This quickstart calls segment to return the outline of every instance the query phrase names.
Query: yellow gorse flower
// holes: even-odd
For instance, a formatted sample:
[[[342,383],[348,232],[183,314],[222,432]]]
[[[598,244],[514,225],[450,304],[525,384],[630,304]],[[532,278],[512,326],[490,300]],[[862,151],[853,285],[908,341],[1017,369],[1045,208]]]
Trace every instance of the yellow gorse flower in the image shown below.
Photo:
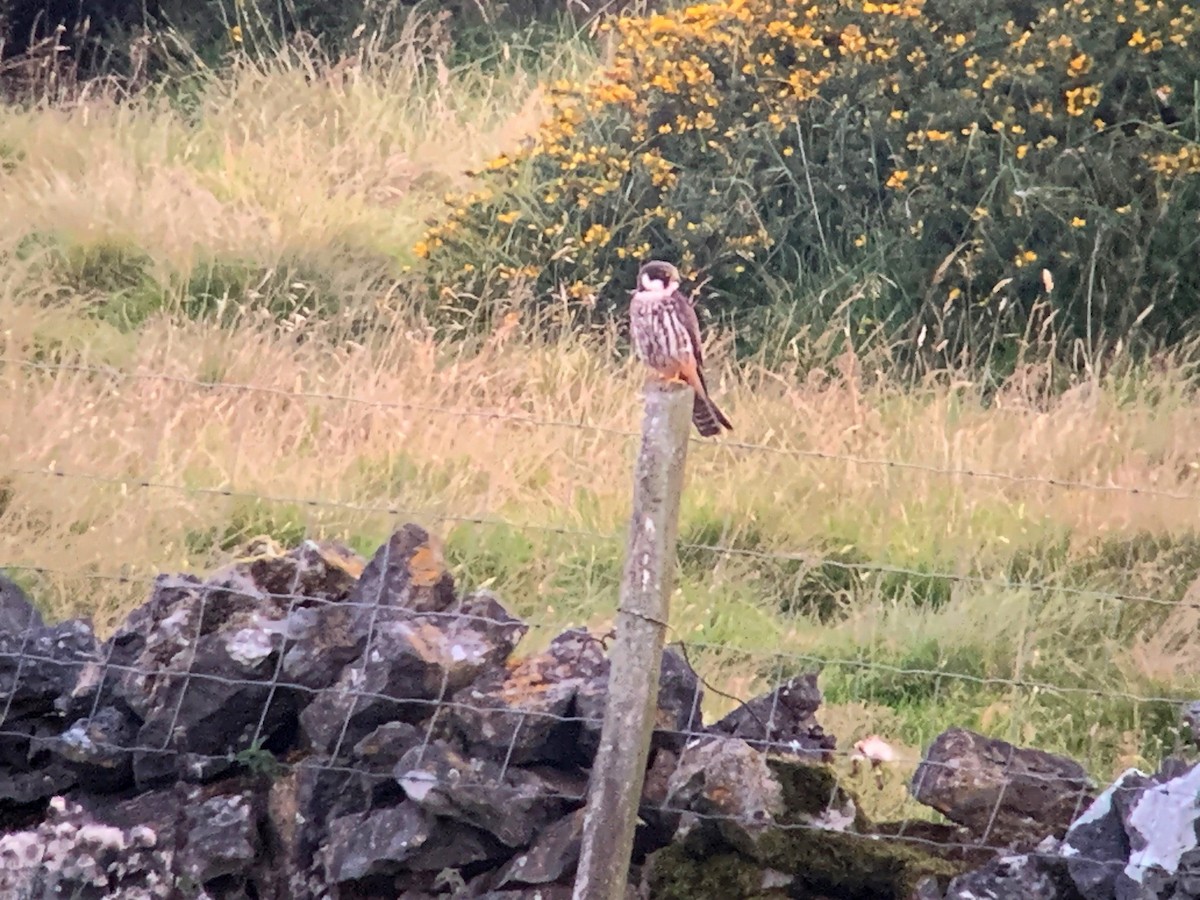
[[[999,41],[966,28],[930,28],[919,2],[780,0],[713,0],[642,17],[626,16],[607,25],[617,42],[606,67],[585,83],[561,82],[547,87],[548,114],[525,150],[495,157],[478,177],[497,194],[457,200],[455,212],[425,234],[413,253],[436,260],[471,252],[470,238],[499,246],[512,278],[529,259],[546,268],[541,285],[608,285],[616,265],[671,247],[681,268],[709,266],[713,258],[761,261],[774,240],[796,240],[805,166],[824,166],[823,203],[837,204],[835,248],[882,246],[872,229],[882,221],[899,235],[936,235],[947,230],[932,198],[940,191],[950,196],[967,167],[985,183],[1015,171],[1020,187],[1040,188],[1055,161],[1071,162],[1068,147],[1099,155],[1119,139],[1136,91],[1165,104],[1173,87],[1177,106],[1188,109],[1194,91],[1169,68],[1155,69],[1156,57],[1193,40],[1197,17],[1177,0],[1115,0],[1112,10],[1095,0],[1049,0],[1031,25],[1009,21]],[[985,248],[961,255],[947,280],[964,279],[964,289],[944,285],[950,297],[984,298],[992,285],[967,284],[989,265],[1000,271],[1033,266],[1040,256],[1064,284],[1080,256],[1071,242],[1088,238],[1071,231],[1112,215],[1058,182],[1044,194],[1059,231],[1044,238],[1032,217],[1041,201],[1007,189],[987,198],[954,194],[956,209],[968,211],[967,236]],[[1181,135],[1160,134],[1137,160],[1153,191],[1197,170],[1200,158]],[[1120,28],[1121,59],[1137,67],[1138,89],[1102,97],[1114,52],[1103,28]],[[457,260],[445,269],[491,278],[495,265],[476,255],[478,267],[468,270]],[[854,138],[838,147],[827,120]],[[880,196],[877,179],[904,198]],[[1036,252],[1023,246],[1037,227]],[[1144,98],[1135,113],[1152,120]],[[598,296],[611,288],[595,287],[585,296]],[[1130,25],[1108,24],[1126,14]]]

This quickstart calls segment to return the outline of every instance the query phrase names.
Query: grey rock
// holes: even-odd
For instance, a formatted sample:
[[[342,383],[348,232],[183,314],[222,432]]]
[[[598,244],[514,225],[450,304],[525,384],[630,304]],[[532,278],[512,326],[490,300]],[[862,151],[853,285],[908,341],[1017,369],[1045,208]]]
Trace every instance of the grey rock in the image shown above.
[[[259,826],[264,813],[260,799],[249,792],[215,796],[188,808],[185,820],[186,842],[180,858],[180,866],[183,872],[194,881],[203,884],[224,876],[245,875],[255,862],[261,849]]]
[[[665,748],[678,752],[687,740],[703,731],[701,708],[703,688],[697,675],[677,651],[666,647],[662,656],[652,749]],[[580,747],[588,760],[593,758],[599,745],[601,729],[608,697],[609,663],[600,656],[601,646],[590,640],[583,651],[594,656],[595,675],[579,685],[576,692],[575,710],[581,724]]]
[[[488,669],[473,683],[455,693],[450,718],[472,754],[520,766],[542,760],[587,762],[587,746],[580,741],[582,717],[574,709],[577,694],[607,675],[607,663],[601,643],[584,630],[570,630],[556,637],[545,653],[526,658],[516,665]]]
[[[76,773],[49,751],[57,737],[59,724],[35,716],[28,718],[7,721],[0,739],[0,809],[25,806],[49,798],[74,786],[77,780]]]
[[[406,524],[390,536],[364,568],[345,598],[314,605],[312,616],[305,619],[295,642],[291,644],[283,659],[283,671],[289,681],[311,690],[323,689],[335,683],[344,668],[362,656],[370,637],[381,624],[406,620],[418,612],[442,612],[455,603],[454,584],[436,543],[425,530],[414,524]]]
[[[250,624],[244,628],[229,627],[206,634],[193,643],[191,653],[176,655],[166,669],[147,682],[145,699],[141,704],[143,724],[138,734],[134,762],[134,777],[139,787],[153,785],[175,777],[196,781],[210,780],[234,768],[237,753],[270,743],[275,733],[294,721],[296,698],[290,690],[269,685],[283,638]]]
[[[29,716],[54,713],[56,701],[71,690],[85,665],[97,658],[98,646],[90,624],[82,620],[70,620],[51,626],[32,624],[41,620],[31,606],[31,627],[18,632],[0,631],[0,714],[8,712],[8,721]],[[19,617],[20,611],[7,610],[12,617]]]
[[[936,809],[951,820],[967,827],[984,843],[1032,846],[1049,834],[1061,837],[1079,810],[1089,803],[1096,793],[1086,771],[1075,761],[1039,750],[1023,748],[956,727],[936,737],[911,779],[910,792],[915,799]]]
[[[1068,872],[1077,889],[1089,900],[1114,900],[1116,877],[1129,857],[1130,846],[1121,815],[1131,793],[1140,793],[1148,780],[1138,772],[1131,768],[1117,778],[1105,791],[1101,792],[1086,810],[1073,822],[1063,839],[1059,852],[1067,861]]]
[[[710,733],[740,738],[754,747],[775,753],[792,754],[817,761],[831,761],[836,739],[825,733],[814,717],[823,699],[817,684],[817,673],[806,673],[793,678],[767,694],[749,701],[707,729]]]
[[[126,712],[112,706],[99,709],[94,716],[78,720],[59,735],[52,746],[52,751],[74,772],[89,791],[116,792],[133,785],[133,754],[132,750],[140,723]]]
[[[397,720],[415,722],[429,717],[452,692],[464,687],[488,664],[489,648],[472,632],[453,633],[426,620],[390,621],[376,626],[370,649],[360,659],[342,671],[335,685],[324,691],[301,712],[301,728],[309,746],[323,754],[331,754],[352,746],[385,722]]]
[[[335,819],[367,812],[371,806],[371,795],[364,785],[364,776],[347,766],[333,767],[320,758],[308,758],[293,767],[288,773],[272,782],[267,799],[267,829],[284,873],[285,896],[300,898],[321,896],[326,870],[317,858],[319,850],[328,843],[330,822]],[[385,777],[392,782],[390,770]]]
[[[1167,761],[1160,772],[1138,791],[1126,794],[1122,819],[1130,850],[1128,859],[1117,873],[1113,887],[1116,900],[1169,897],[1182,900],[1193,895],[1181,886],[1182,881],[1192,882],[1196,876],[1189,870],[1180,871],[1186,858],[1189,867],[1194,863],[1200,837],[1200,765],[1184,766]]]
[[[425,741],[427,730],[405,722],[385,722],[354,745],[353,756],[355,763],[372,771],[387,772],[390,778],[392,769],[411,748]]]
[[[411,748],[422,746],[434,739],[428,727],[424,725],[418,727],[405,722],[389,722],[380,726],[356,744],[351,755],[350,767],[357,771],[361,790],[368,796],[372,807],[396,805],[405,795],[395,779],[394,770],[396,765]]]
[[[441,822],[414,803],[406,802],[398,806],[340,817],[331,822],[329,844],[325,851],[327,877],[330,883],[340,885],[365,879],[397,874],[404,869],[435,870],[459,867],[496,857],[497,848],[475,829]]]
[[[374,607],[391,607],[415,613],[440,613],[450,608],[456,602],[453,577],[448,572],[438,544],[424,528],[410,523],[393,533],[385,544],[381,546],[362,573],[349,597],[349,603],[368,613]]]
[[[443,612],[423,614],[420,618],[438,625],[453,638],[461,636],[469,643],[478,645],[485,665],[496,666],[504,664],[517,645],[528,632],[529,626],[524,621],[511,615],[495,595],[488,590],[472,592],[460,601],[456,601]]]
[[[776,825],[785,811],[783,789],[767,762],[765,755],[740,739],[696,739],[684,749],[668,782],[666,806],[683,814],[678,837],[698,837],[707,834],[747,855],[755,856],[758,839]]]
[[[561,781],[546,780],[530,769],[508,768],[486,759],[470,759],[456,752],[442,741],[436,741],[429,745],[411,748],[395,766],[395,777],[411,801],[430,812],[443,818],[465,823],[489,832],[507,847],[526,847],[541,828],[562,815],[569,805],[582,802],[584,786],[579,782],[573,791],[564,791]]]
[[[347,598],[361,570],[361,560],[337,544],[306,541],[290,552],[257,552],[220,569],[205,580],[189,575],[162,575],[156,579],[148,601],[133,611],[101,649],[97,662],[82,674],[69,696],[63,700],[62,711],[71,721],[86,716],[99,706],[126,706],[141,719],[147,717],[147,699],[157,681],[187,668],[187,659],[197,641],[220,630],[232,635],[239,631],[243,651],[252,655],[270,643],[275,651],[283,641],[295,641],[313,627],[318,611]]]
[[[1039,900],[1080,900],[1061,865],[1038,854],[1019,854],[999,857],[980,869],[958,876],[951,881],[945,894],[945,900]]]
[[[528,848],[514,856],[498,873],[495,884],[498,889],[508,884],[531,885],[543,885],[564,880],[574,872],[580,856],[585,810],[580,809],[545,828]]]

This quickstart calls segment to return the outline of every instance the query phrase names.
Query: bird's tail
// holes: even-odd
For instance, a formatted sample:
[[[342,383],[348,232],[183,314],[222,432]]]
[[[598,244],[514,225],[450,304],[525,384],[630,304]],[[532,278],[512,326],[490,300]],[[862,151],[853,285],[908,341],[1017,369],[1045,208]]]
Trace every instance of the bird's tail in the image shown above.
[[[711,399],[706,392],[696,391],[694,396],[692,421],[701,436],[708,437],[720,434],[723,429],[732,430],[732,424]]]

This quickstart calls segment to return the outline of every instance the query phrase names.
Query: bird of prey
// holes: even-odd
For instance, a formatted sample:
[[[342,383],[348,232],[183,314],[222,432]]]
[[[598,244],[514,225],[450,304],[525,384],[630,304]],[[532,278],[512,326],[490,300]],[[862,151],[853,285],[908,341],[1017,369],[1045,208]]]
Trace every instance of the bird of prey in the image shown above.
[[[732,425],[710,397],[704,380],[702,350],[698,321],[691,299],[680,291],[680,276],[676,267],[669,263],[655,260],[646,262],[639,271],[637,289],[631,292],[630,319],[630,333],[636,356],[661,379],[689,384],[694,393],[692,421],[701,435],[707,437],[719,434],[722,428],[732,430]]]

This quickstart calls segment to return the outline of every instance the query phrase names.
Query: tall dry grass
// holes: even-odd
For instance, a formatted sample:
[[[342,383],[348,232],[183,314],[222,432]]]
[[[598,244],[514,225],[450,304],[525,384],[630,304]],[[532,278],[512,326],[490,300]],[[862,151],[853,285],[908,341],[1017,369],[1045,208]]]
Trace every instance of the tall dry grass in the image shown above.
[[[198,491],[214,488],[288,504],[312,498],[311,525],[343,536],[385,528],[388,507],[451,523],[474,517],[617,536],[625,519],[638,413],[639,371],[614,360],[615,335],[545,342],[512,321],[475,347],[441,345],[427,332],[398,321],[362,343],[330,343],[319,324],[293,331],[258,321],[227,328],[162,316],[133,335],[120,368],[40,361],[19,348],[31,315],[14,319],[7,338],[0,417],[14,425],[4,433],[3,476],[13,491],[0,547],[12,562],[83,565],[113,560],[150,567],[193,565],[181,536],[225,517],[232,501]],[[1135,381],[1097,382],[1052,398],[1012,388],[984,401],[967,382],[914,388],[848,374],[783,372],[724,358],[717,344],[713,382],[738,427],[730,441],[692,444],[683,532],[691,519],[720,522],[722,543],[767,552],[822,553],[838,543],[880,562],[966,576],[995,571],[1022,550],[1034,554],[1065,535],[1076,549],[1124,535],[1186,533],[1197,525],[1195,460],[1200,420],[1174,371]],[[165,487],[135,488],[137,480]]]
[[[255,534],[339,538],[368,553],[401,518],[419,521],[444,537],[459,580],[494,587],[515,610],[550,629],[574,622],[605,628],[614,607],[638,418],[639,372],[625,360],[617,333],[547,337],[541,325],[512,318],[476,342],[440,342],[381,271],[393,271],[445,189],[469,182],[468,170],[529,132],[541,113],[541,79],[586,72],[595,55],[576,37],[532,67],[523,56],[455,68],[415,34],[392,54],[328,65],[286,49],[275,59],[197,74],[192,84],[129,98],[100,92],[40,107],[0,109],[0,566],[26,583],[49,616],[91,615],[103,631],[143,598],[155,572],[215,567]],[[793,669],[824,661],[829,723],[843,743],[877,730],[912,751],[951,723],[1078,754],[1100,771],[1169,749],[1166,700],[1200,687],[1187,638],[1195,622],[1175,602],[1200,567],[1196,470],[1200,431],[1186,359],[1120,364],[1064,393],[1049,391],[1055,373],[1033,364],[995,393],[959,373],[938,373],[921,386],[894,382],[871,361],[844,354],[811,371],[797,360],[733,359],[727,334],[713,337],[711,384],[737,426],[731,440],[692,444],[681,532],[684,542],[671,626],[715,686],[744,697]],[[310,259],[346,297],[357,328],[297,312],[281,323],[250,292],[230,297],[223,322],[187,320],[169,302],[134,329],[92,313],[112,292],[46,263],[45,253],[108,244],[126,247],[148,258],[157,283],[177,286],[201,260],[228,259],[268,272],[283,259]],[[712,693],[713,715],[733,702]]]

